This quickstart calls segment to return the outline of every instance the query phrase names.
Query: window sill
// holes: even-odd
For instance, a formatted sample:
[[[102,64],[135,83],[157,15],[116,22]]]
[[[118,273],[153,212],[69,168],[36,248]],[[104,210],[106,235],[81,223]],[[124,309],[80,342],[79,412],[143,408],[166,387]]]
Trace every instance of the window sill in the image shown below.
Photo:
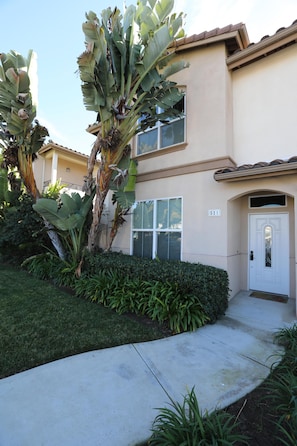
[[[187,145],[186,141],[185,143],[175,144],[177,145],[167,147],[162,149],[156,150],[149,152],[143,154],[135,155],[135,158],[139,160],[143,160],[148,159],[167,154],[174,152],[179,151],[186,149]]]

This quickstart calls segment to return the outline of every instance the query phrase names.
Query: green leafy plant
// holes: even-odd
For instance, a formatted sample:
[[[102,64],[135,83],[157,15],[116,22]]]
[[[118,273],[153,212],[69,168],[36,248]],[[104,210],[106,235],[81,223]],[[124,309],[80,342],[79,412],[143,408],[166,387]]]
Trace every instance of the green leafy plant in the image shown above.
[[[100,303],[106,306],[108,305],[108,300],[115,289],[118,285],[119,279],[117,275],[114,271],[110,270],[104,270],[93,276],[84,275],[76,282],[75,287],[75,292],[78,297],[82,297],[91,301],[94,302]]]
[[[277,417],[276,426],[280,443],[289,446],[296,445],[297,441],[297,348],[297,323],[289,327],[282,328],[275,333],[275,341],[279,344],[285,347],[285,353],[280,362],[276,364],[271,373],[266,381],[266,386],[269,391],[268,399],[270,399],[274,408],[276,419]]]
[[[293,351],[297,353],[297,322],[290,327],[286,327],[279,330],[277,332],[275,335],[275,341],[280,345],[285,346],[286,350]]]
[[[189,300],[183,300],[182,301],[175,284],[163,283],[156,281],[151,282],[134,279],[128,277],[124,278],[112,270],[107,269],[94,276],[86,276],[76,283],[76,294],[81,297],[84,297],[94,302],[101,303],[113,309],[120,314],[128,312],[147,316],[154,321],[161,323],[167,323],[170,329],[175,333],[179,333],[182,331],[194,330],[204,325],[208,320],[201,306],[193,296],[189,296]]]
[[[159,413],[154,421],[152,429],[152,435],[148,442],[149,446],[210,446],[208,445],[217,446],[242,445],[247,444],[247,438],[238,433],[238,424],[233,417],[222,411],[215,411],[211,413],[206,412],[203,414],[199,407],[197,398],[193,388],[185,397],[182,404],[172,401],[169,408],[159,408]]]
[[[135,279],[153,284],[159,282],[164,284],[169,283],[172,288],[170,294],[175,287],[180,298],[180,301],[187,301],[190,306],[190,300],[194,311],[198,310],[198,305],[200,305],[209,323],[213,323],[224,314],[228,306],[229,284],[227,272],[221,269],[205,265],[178,261],[160,261],[148,259],[143,259],[133,256],[125,255],[121,253],[110,252],[108,253],[102,253],[92,256],[87,254],[84,259],[84,269],[90,276],[105,269],[112,269],[117,272],[123,278]]]
[[[289,430],[288,427],[280,425],[278,425],[278,428],[279,430],[282,435],[282,437],[278,437],[280,444],[282,444],[286,446],[296,446],[297,442],[297,431],[296,427],[292,433],[290,428]]]
[[[75,278],[75,266],[67,266],[65,262],[61,259],[54,253],[48,251],[26,258],[23,262],[21,266],[27,270],[31,274],[35,277],[39,279],[45,280],[49,280],[56,285],[75,289],[76,276]]]
[[[20,193],[18,197],[13,202],[5,202],[0,210],[0,254],[2,254],[3,260],[20,264],[25,258],[44,251],[45,246],[49,247],[49,241],[44,231],[44,224],[42,218],[33,210],[32,206],[33,202],[32,197],[24,193]]]
[[[126,7],[123,16],[117,7],[104,9],[99,18],[93,10],[86,14],[86,19],[82,26],[85,35],[86,49],[78,58],[78,69],[82,85],[83,98],[86,109],[96,113],[99,124],[96,139],[88,162],[87,185],[93,184],[93,172],[97,155],[101,153],[92,224],[89,232],[88,249],[94,252],[96,247],[97,232],[102,214],[104,202],[114,177],[114,169],[118,169],[122,159],[127,153],[127,148],[134,135],[152,126],[159,120],[163,122],[173,117],[178,117],[181,113],[177,105],[183,95],[171,77],[175,73],[180,71],[189,65],[180,59],[173,60],[175,49],[173,43],[176,39],[184,36],[183,25],[183,14],[173,13],[174,2],[170,0],[139,0],[137,4]],[[115,196],[118,214],[129,207],[120,190]],[[120,221],[117,214],[114,229],[111,235],[111,241]],[[133,171],[127,174],[134,176]],[[130,194],[134,191],[126,191]]]
[[[213,322],[208,313],[208,306],[205,307],[199,293],[194,293],[196,284],[191,283],[185,288],[184,275],[188,275],[186,270],[190,267],[192,280],[200,281],[205,280],[203,274],[200,278],[201,270],[201,265],[193,265],[181,262],[177,264],[172,261],[173,274],[169,267],[171,262],[155,261],[151,261],[113,253],[103,253],[95,256],[89,254],[85,256],[80,280],[70,279],[73,274],[73,267],[64,264],[64,268],[55,269],[55,275],[52,271],[52,280],[58,285],[74,286],[76,295],[92,301],[100,303],[113,309],[120,314],[127,312],[146,316],[155,321],[166,324],[172,332],[177,333],[195,330],[209,322]],[[217,279],[226,277],[224,271],[217,270]],[[43,259],[39,258],[35,266],[31,264],[31,267],[40,268],[39,262]],[[41,270],[47,273],[50,269],[45,265]],[[214,308],[216,295],[212,296]],[[203,267],[202,272],[207,271],[207,267]],[[203,287],[207,290],[207,282]],[[192,272],[197,271],[195,276]],[[156,268],[157,263],[159,274]]]
[[[50,198],[55,200],[59,199],[61,191],[66,185],[62,183],[61,182],[61,178],[54,183],[50,183],[47,187],[46,190],[42,195],[43,198]]]
[[[64,193],[60,195],[59,200],[55,200],[47,198],[41,198],[33,205],[33,209],[54,226],[59,233],[67,249],[68,255],[68,261],[73,267],[77,267],[82,258],[83,250],[86,238],[86,227],[92,206],[95,191],[94,189],[92,194],[81,197],[79,193],[73,193],[70,195]]]

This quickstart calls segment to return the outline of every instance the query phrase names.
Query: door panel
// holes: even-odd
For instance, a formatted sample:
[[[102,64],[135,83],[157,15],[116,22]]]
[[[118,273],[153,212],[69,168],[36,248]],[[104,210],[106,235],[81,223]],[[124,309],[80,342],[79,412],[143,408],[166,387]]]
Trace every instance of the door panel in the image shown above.
[[[251,214],[249,217],[249,285],[250,289],[280,294],[289,295],[289,223],[288,214],[280,213],[275,214]]]

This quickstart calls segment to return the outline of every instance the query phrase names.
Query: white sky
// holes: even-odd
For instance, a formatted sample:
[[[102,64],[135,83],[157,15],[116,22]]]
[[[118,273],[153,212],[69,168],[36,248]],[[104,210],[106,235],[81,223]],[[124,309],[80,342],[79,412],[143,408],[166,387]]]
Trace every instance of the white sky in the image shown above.
[[[41,4],[39,0],[0,0],[0,52],[7,52],[13,49],[25,56],[30,48],[37,52],[38,74],[38,102],[37,117],[40,123],[48,128],[52,141],[83,153],[89,153],[95,138],[84,130],[96,119],[96,114],[85,110],[80,89],[80,80],[77,74],[77,58],[84,49],[84,36],[80,27],[85,19],[85,11],[93,10],[99,16],[104,8],[117,6],[123,11],[123,1],[109,0],[52,0]],[[258,42],[265,34],[272,35],[278,28],[290,26],[297,17],[297,0],[175,0],[175,11],[186,13],[185,28],[187,35],[196,34],[211,29],[241,22],[245,23],[251,42]],[[136,1],[125,0],[127,5]]]

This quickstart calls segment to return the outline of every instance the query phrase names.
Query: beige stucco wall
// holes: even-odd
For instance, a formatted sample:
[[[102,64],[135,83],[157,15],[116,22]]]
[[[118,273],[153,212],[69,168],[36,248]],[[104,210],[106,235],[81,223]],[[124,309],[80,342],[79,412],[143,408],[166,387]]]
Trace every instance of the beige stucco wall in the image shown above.
[[[182,58],[190,63],[190,67],[179,72],[173,79],[181,86],[186,86],[186,145],[180,145],[180,150],[175,151],[173,156],[166,155],[166,150],[154,152],[154,156],[138,156],[139,165],[138,169],[139,173],[149,172],[161,166],[165,168],[207,160],[213,158],[232,155],[232,105],[231,84],[231,76],[225,64],[226,55],[225,44],[221,43],[208,48],[201,48],[201,50],[187,52]]]
[[[233,73],[233,96],[234,104],[233,108],[234,118],[234,156],[237,164],[254,163],[261,161],[270,161],[278,158],[287,159],[296,154],[296,114],[297,92],[296,84],[297,64],[297,45],[289,47],[238,70]]]
[[[83,185],[84,176],[86,176],[87,170],[87,161],[84,157],[80,157],[76,154],[70,152],[65,154],[58,151],[51,150],[39,156],[33,163],[34,173],[38,189],[42,191],[45,183],[50,183],[54,182],[54,177],[56,174],[56,180],[61,180],[62,183],[66,183],[72,190],[80,190]],[[56,153],[57,159],[57,168],[55,174],[53,171],[53,159],[54,153]]]
[[[290,216],[290,297],[295,298],[295,233],[294,202],[297,198],[296,181],[294,175],[287,175],[286,178],[279,177],[229,183],[217,183],[213,178],[213,171],[162,179],[137,184],[136,192],[137,200],[141,200],[174,197],[183,197],[183,222],[182,261],[199,262],[225,269],[229,274],[231,297],[240,291],[248,289],[248,219],[249,213],[288,212]],[[258,209],[248,209],[248,196],[258,194],[274,194],[276,193],[289,194],[287,208]],[[113,248],[126,253],[131,253],[131,236],[130,217],[120,231],[114,243]],[[216,217],[209,217],[207,211],[211,209],[220,209],[221,216]]]
[[[272,160],[278,158],[285,159],[296,155],[295,107],[297,96],[295,85],[297,70],[297,45],[287,48],[230,73],[226,66],[226,55],[224,43],[219,43],[212,46],[191,50],[182,55],[190,63],[190,67],[178,74],[175,78],[179,85],[186,86],[186,115],[187,119],[186,144],[171,150],[165,150],[137,157],[139,178],[136,187],[136,200],[143,200],[182,197],[183,211],[182,260],[207,264],[222,268],[228,272],[230,283],[230,297],[249,288],[248,257],[249,253],[248,238],[249,213],[289,212],[290,268],[290,297],[296,298],[296,262],[295,257],[297,237],[295,223],[297,216],[297,191],[295,175],[283,175],[230,182],[215,182],[213,175],[216,169],[203,164],[204,161],[230,157],[239,165]],[[287,194],[287,207],[268,209],[249,209],[249,195],[263,194]],[[131,216],[126,216],[127,223],[121,227],[112,248],[131,254]],[[210,217],[208,210],[219,210],[220,216]],[[182,166],[182,171],[169,169]],[[193,164],[197,164],[197,170],[193,169]],[[149,174],[154,174],[153,180]]]

